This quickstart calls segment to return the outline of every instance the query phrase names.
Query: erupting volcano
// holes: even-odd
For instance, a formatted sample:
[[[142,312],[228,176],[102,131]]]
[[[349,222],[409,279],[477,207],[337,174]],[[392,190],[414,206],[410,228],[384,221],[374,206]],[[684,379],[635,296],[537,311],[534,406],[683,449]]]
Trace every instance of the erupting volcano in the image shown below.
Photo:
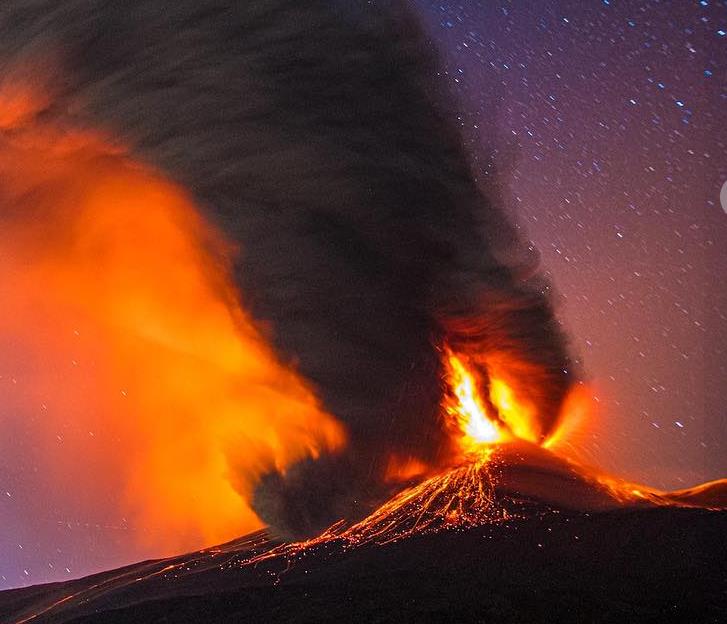
[[[397,0],[252,0],[244,2],[132,0],[122,5],[95,0],[8,2],[0,11],[0,317],[0,512],[8,535],[0,548],[22,575],[5,586],[61,581],[0,592],[0,623],[256,622],[487,622],[660,620],[690,616],[713,622],[723,603],[727,480],[669,493],[592,468],[579,441],[599,417],[583,362],[568,338],[548,274],[509,207],[497,142],[469,153],[456,103],[443,85],[441,61],[407,3]],[[77,555],[87,573],[108,570],[75,580],[69,560]]]
[[[275,548],[244,563],[249,564],[272,558],[300,556],[307,549],[333,543],[344,549],[369,543],[384,544],[414,535],[451,529],[473,527],[527,517],[544,504],[553,508],[586,511],[611,509],[633,506],[661,506],[692,507],[718,510],[727,508],[727,478],[684,491],[664,492],[609,476],[581,465],[548,449],[563,435],[557,432],[538,445],[531,441],[536,435],[526,421],[534,415],[523,407],[507,384],[496,378],[490,379],[490,398],[485,398],[476,374],[467,368],[460,357],[445,347],[444,352],[447,390],[442,408],[443,419],[452,436],[454,464],[432,475],[418,478],[420,482],[402,490],[364,519],[348,527],[341,521],[316,538]],[[574,400],[566,403],[572,411],[578,409]],[[566,421],[575,415],[566,413],[562,415]]]
[[[198,592],[212,578],[224,618],[253,613],[269,615],[272,603],[281,621],[298,621],[286,602],[273,597],[259,598],[263,605],[243,599],[230,602],[229,591],[240,583],[249,593],[267,578],[274,588],[290,577],[294,586],[300,583],[300,575],[346,565],[347,558],[372,558],[371,547],[382,548],[395,543],[455,532],[467,539],[478,529],[486,528],[492,534],[535,531],[538,540],[550,540],[559,518],[584,534],[584,539],[598,539],[585,519],[597,511],[593,525],[624,521],[615,512],[635,514],[660,507],[688,508],[718,512],[727,508],[727,479],[689,490],[666,493],[592,471],[547,449],[555,437],[546,438],[541,446],[516,436],[512,430],[525,431],[525,411],[510,388],[495,378],[490,380],[490,398],[483,397],[477,375],[455,353],[443,348],[446,391],[441,413],[452,436],[453,465],[410,480],[418,482],[401,490],[364,519],[351,525],[342,519],[314,539],[280,544],[270,533],[258,532],[236,541],[187,556],[138,565],[42,591],[32,589],[6,593],[4,604],[16,615],[7,621],[19,624],[36,621],[71,622],[121,622],[158,617],[161,608],[146,598],[147,592],[165,597],[163,613],[177,612],[181,621],[200,622],[208,617],[208,598]],[[691,520],[711,531],[709,517],[700,513]],[[458,611],[453,619],[469,622],[469,616]],[[646,521],[663,523],[664,518],[645,516]],[[667,534],[674,529],[667,526],[659,529]],[[724,513],[713,516],[723,524]],[[168,604],[171,596],[180,610]],[[721,562],[719,553],[710,565]],[[378,589],[385,597],[391,590]]]

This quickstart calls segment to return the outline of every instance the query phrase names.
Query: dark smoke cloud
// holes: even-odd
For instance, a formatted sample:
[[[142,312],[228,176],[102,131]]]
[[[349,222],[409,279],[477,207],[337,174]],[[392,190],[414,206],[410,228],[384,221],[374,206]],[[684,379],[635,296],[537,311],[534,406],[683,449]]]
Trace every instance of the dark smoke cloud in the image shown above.
[[[532,395],[540,403],[545,432],[552,426],[569,383],[568,360],[563,338],[535,268],[510,261],[519,245],[514,229],[475,183],[445,96],[436,82],[435,53],[405,9],[395,2],[268,0],[237,2],[202,0],[105,2],[100,0],[10,0],[0,8],[0,62],[5,75],[19,67],[39,67],[38,79],[51,96],[42,114],[78,126],[107,129],[136,154],[191,190],[210,216],[241,248],[235,273],[246,305],[257,319],[270,325],[273,343],[316,386],[327,408],[347,425],[350,441],[345,455],[301,463],[285,475],[269,474],[258,487],[255,503],[261,516],[283,530],[309,533],[341,515],[358,516],[378,493],[379,478],[389,453],[410,454],[435,462],[443,447],[438,408],[442,389],[438,345],[445,336],[457,350],[507,352],[546,371],[532,382]]]

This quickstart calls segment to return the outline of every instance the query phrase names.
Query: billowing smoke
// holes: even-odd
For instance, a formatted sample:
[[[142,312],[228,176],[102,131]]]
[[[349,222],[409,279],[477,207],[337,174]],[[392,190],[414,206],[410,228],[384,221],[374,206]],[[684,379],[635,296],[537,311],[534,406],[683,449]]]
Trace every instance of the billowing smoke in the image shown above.
[[[161,171],[189,192],[208,220],[238,247],[232,271],[249,313],[268,329],[276,351],[314,387],[323,404],[347,429],[346,451],[303,460],[283,471],[271,468],[257,485],[253,501],[256,513],[285,533],[308,533],[340,517],[362,515],[381,493],[382,476],[392,457],[412,458],[430,464],[442,461],[447,449],[439,416],[442,389],[439,346],[445,341],[481,369],[483,385],[494,375],[505,379],[536,412],[542,437],[552,429],[570,382],[566,348],[547,296],[548,288],[534,268],[512,260],[522,255],[514,228],[473,179],[448,100],[437,80],[434,51],[399,2],[351,0],[252,0],[244,2],[205,0],[103,2],[99,0],[8,0],[0,11],[0,66],[8,81],[31,81],[38,86],[32,115],[63,126],[103,131],[128,148],[135,159]]]

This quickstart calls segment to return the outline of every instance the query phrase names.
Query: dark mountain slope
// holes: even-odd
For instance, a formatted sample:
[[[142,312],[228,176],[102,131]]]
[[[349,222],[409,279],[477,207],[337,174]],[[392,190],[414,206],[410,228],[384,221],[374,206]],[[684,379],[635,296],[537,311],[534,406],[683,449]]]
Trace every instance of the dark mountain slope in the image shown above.
[[[371,544],[346,551],[331,543],[309,549],[292,562],[277,556],[254,565],[241,565],[256,544],[261,545],[266,537],[261,533],[218,549],[160,562],[146,563],[76,581],[0,593],[0,611],[6,614],[2,622],[21,621],[31,605],[45,605],[49,597],[85,592],[31,621],[60,623],[213,622],[572,622],[719,622],[727,605],[726,550],[727,512],[672,508],[624,509],[587,514],[562,512],[531,506],[527,518],[464,530],[423,535],[382,546]],[[95,591],[88,588],[105,581],[108,585]]]

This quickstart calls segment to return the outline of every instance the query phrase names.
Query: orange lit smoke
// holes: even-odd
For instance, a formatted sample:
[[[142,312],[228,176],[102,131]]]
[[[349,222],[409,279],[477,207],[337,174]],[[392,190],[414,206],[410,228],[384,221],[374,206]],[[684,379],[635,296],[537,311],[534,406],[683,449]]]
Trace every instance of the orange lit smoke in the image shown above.
[[[89,510],[111,506],[117,519],[124,517],[156,555],[225,541],[262,525],[249,506],[252,489],[260,473],[343,445],[343,429],[321,409],[312,390],[272,353],[261,331],[241,307],[230,277],[231,246],[203,219],[183,190],[111,147],[101,137],[38,126],[22,127],[24,106],[35,101],[22,91],[0,100],[0,152],[0,282],[3,291],[0,324],[0,424],[2,431],[25,431],[43,478]]]
[[[389,457],[383,479],[387,482],[405,482],[421,477],[430,471],[430,467],[421,460],[415,457],[409,457],[393,454]]]

